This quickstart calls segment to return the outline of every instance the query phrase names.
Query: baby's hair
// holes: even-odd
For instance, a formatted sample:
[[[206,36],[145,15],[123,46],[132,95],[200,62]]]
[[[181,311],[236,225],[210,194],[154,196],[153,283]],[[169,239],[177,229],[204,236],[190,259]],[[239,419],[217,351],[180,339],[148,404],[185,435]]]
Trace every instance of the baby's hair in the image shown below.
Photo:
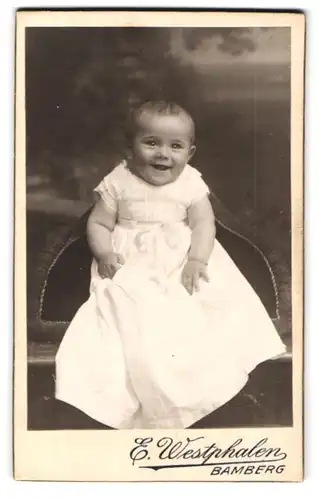
[[[147,101],[138,107],[132,110],[129,117],[127,129],[127,141],[131,144],[133,138],[135,133],[138,126],[138,121],[142,114],[146,113],[150,113],[161,116],[182,116],[186,118],[190,123],[191,127],[191,143],[193,144],[195,140],[195,126],[194,121],[189,113],[182,107],[178,104],[173,102],[165,101]]]

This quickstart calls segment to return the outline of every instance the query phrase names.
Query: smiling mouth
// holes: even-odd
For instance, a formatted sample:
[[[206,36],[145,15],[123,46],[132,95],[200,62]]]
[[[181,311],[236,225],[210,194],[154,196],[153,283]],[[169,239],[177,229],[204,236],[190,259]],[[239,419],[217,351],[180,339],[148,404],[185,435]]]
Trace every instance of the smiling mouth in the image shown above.
[[[164,171],[172,169],[171,168],[170,166],[158,164],[152,164],[151,166],[155,169],[160,171]]]

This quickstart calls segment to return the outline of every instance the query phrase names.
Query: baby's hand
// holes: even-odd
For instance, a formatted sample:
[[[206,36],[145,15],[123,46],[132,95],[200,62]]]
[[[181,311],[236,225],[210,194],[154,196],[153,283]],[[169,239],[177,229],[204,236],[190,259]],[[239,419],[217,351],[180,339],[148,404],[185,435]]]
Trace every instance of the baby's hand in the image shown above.
[[[98,265],[98,271],[99,275],[103,278],[113,278],[113,277],[118,269],[124,264],[124,260],[122,256],[120,254],[113,252],[109,252],[103,257],[104,258],[99,260]]]
[[[182,274],[182,283],[184,287],[185,287],[189,294],[193,294],[193,290],[198,291],[199,289],[199,279],[201,278],[205,279],[205,281],[209,282],[209,277],[207,273],[207,266],[203,263],[199,261],[195,260],[189,260],[185,265]]]

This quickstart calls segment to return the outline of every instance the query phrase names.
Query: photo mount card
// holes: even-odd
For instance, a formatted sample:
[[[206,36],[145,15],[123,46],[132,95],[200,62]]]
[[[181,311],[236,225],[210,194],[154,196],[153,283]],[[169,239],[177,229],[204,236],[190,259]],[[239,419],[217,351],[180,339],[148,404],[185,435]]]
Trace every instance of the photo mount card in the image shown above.
[[[185,11],[20,11],[16,18],[15,171],[14,380],[14,475],[17,480],[62,481],[199,481],[298,482],[303,480],[303,183],[305,16],[301,13]],[[137,158],[136,145],[127,147],[127,110],[135,111],[135,134],[144,112],[144,127],[155,127],[151,116],[167,121],[164,129],[145,147],[159,149],[162,165],[148,165],[153,179],[163,178],[175,165],[176,149],[183,150],[183,141],[166,132],[171,116],[181,128],[194,122],[196,153],[182,170],[194,179],[174,190],[174,180],[162,200],[154,193],[149,214],[163,219],[153,232],[145,228],[135,235],[134,244],[142,256],[143,267],[123,268],[95,294],[94,276],[92,248],[88,243],[88,221],[98,193],[111,204],[101,185],[116,166],[119,186],[117,220],[136,203],[135,217],[141,217],[151,195],[138,199],[147,182],[129,167]],[[173,292],[161,273],[149,277],[144,268],[149,257],[168,263],[183,237],[166,227],[169,212],[190,214],[189,201],[199,177],[198,190],[207,185],[217,233],[211,255],[219,255],[208,269],[210,320],[202,328],[195,318],[196,291],[187,294],[184,273]],[[265,314],[284,348],[277,357],[268,342]],[[254,317],[254,306],[246,303],[244,281],[264,311]],[[241,326],[243,311],[248,311],[247,321],[255,335],[249,337]],[[148,192],[164,193],[164,188],[147,185]],[[99,314],[91,300],[102,300]],[[230,297],[238,298],[238,309],[233,308]],[[202,331],[208,326],[209,345]],[[129,290],[135,301],[124,300]],[[111,306],[117,303],[116,314],[113,318]],[[72,330],[76,313],[80,320]]]

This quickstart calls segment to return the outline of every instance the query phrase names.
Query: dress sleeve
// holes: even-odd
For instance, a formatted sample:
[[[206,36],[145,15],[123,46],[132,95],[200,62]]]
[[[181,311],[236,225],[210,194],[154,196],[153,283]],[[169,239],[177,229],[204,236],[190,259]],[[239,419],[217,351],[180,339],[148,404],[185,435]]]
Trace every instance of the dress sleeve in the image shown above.
[[[187,205],[190,206],[195,203],[199,201],[209,194],[210,190],[207,184],[203,180],[200,172],[194,168],[191,167],[189,172],[188,183],[188,196]]]
[[[103,201],[109,210],[115,212],[117,209],[117,203],[120,195],[118,174],[116,167],[112,172],[103,178],[103,179],[94,190],[94,191]]]

